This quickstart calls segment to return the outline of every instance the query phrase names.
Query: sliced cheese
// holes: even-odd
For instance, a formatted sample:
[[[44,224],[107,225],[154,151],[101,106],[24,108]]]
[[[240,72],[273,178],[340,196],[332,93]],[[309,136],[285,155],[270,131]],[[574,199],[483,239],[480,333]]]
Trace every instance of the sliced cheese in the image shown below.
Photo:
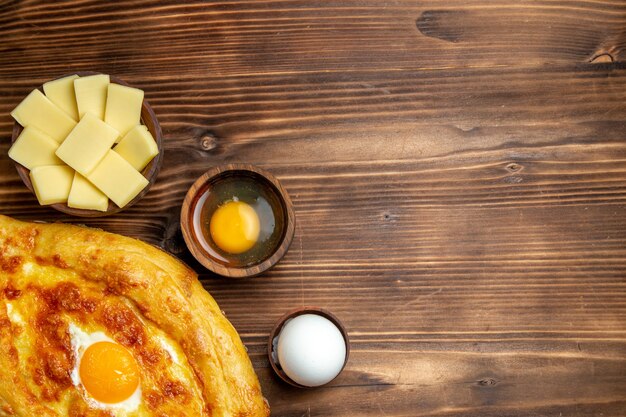
[[[41,205],[46,205],[66,202],[68,198],[70,191],[74,175],[74,170],[68,166],[64,165],[55,165],[53,166],[43,166],[33,168],[30,172],[30,177],[37,199]]]
[[[50,100],[76,121],[79,120],[74,87],[74,79],[79,78],[78,75],[70,75],[70,76],[47,82],[43,86],[44,93]]]
[[[87,209],[101,211],[106,211],[108,207],[108,197],[100,191],[83,176],[76,171],[72,184],[67,203],[69,207],[81,209]]]
[[[104,193],[117,205],[121,208],[125,206],[148,185],[148,180],[144,177],[123,158],[115,152],[110,150],[103,159],[91,173],[87,176],[88,180]]]
[[[54,153],[60,145],[49,136],[33,126],[27,126],[21,133],[11,147],[8,153],[9,157],[29,170],[37,166],[54,165],[63,165],[63,162]]]
[[[62,142],[77,123],[62,110],[45,96],[42,92],[36,89],[34,90],[11,112],[11,116],[21,125],[25,127],[29,126],[33,126],[47,134],[58,143]]]
[[[74,86],[79,116],[81,119],[86,113],[90,113],[102,120],[104,120],[105,109],[107,97],[107,88],[110,82],[110,75],[102,74],[78,78],[74,80]]]
[[[78,172],[85,176],[92,171],[110,149],[118,136],[118,132],[113,128],[101,120],[89,113],[87,113],[80,121],[57,150],[56,155],[62,160]]]
[[[105,115],[105,122],[109,124],[120,132],[122,136],[128,132],[132,128],[140,123],[141,110],[143,101],[144,93],[142,90],[117,84],[112,83],[108,85],[108,90]]]
[[[126,134],[123,139],[112,149],[119,154],[137,170],[142,171],[148,164],[159,152],[157,145],[151,134],[144,125],[137,125]]]

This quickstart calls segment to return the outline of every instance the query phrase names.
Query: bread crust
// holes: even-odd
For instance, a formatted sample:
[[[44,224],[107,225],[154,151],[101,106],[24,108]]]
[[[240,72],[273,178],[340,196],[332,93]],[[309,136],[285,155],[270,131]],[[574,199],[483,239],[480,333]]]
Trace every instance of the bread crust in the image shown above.
[[[216,302],[200,284],[194,271],[164,251],[138,240],[86,227],[63,224],[45,224],[24,222],[0,215],[0,286],[5,299],[11,291],[28,291],[28,286],[14,290],[9,283],[26,281],[21,275],[24,264],[32,263],[48,266],[62,274],[74,274],[80,286],[96,284],[105,291],[131,304],[148,321],[155,325],[180,345],[200,385],[205,407],[200,414],[183,414],[222,417],[269,417],[269,407],[262,395],[260,385],[244,346],[234,328],[222,313]],[[40,399],[33,398],[26,388],[28,381],[23,381],[27,376],[16,373],[17,353],[10,332],[0,331],[0,415],[15,416],[55,416],[64,415],[36,405]],[[0,329],[10,326],[7,309],[0,305]]]

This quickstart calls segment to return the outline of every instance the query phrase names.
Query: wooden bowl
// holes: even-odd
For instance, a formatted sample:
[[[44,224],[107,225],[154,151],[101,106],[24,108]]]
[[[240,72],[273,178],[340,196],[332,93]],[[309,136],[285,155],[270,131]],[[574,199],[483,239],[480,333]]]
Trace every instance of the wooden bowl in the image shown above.
[[[249,164],[227,164],[212,168],[197,179],[188,191],[184,200],[181,211],[181,229],[187,246],[194,257],[205,267],[215,273],[230,278],[242,278],[256,276],[266,271],[275,265],[285,255],[292,241],[295,229],[295,216],[292,203],[286,191],[275,177],[267,171]],[[193,218],[199,200],[215,183],[224,178],[238,176],[249,178],[274,194],[279,202],[283,214],[282,225],[282,232],[275,250],[266,258],[250,265],[236,266],[225,264],[204,250],[198,238],[199,231],[195,230]]]
[[[302,385],[292,380],[275,361],[273,356],[274,350],[274,346],[273,341],[280,333],[287,320],[291,319],[300,315],[307,314],[314,314],[319,315],[331,321],[339,330],[345,340],[346,348],[346,355],[344,364],[337,376],[343,371],[348,362],[350,350],[350,346],[348,334],[345,328],[339,319],[329,311],[316,307],[309,306],[296,309],[286,314],[279,319],[273,328],[270,334],[267,345],[267,350],[269,362],[272,368],[278,377],[285,382],[295,387],[302,388],[317,388]]]
[[[141,121],[149,130],[156,142],[159,152],[145,168],[141,172],[144,177],[149,181],[146,187],[132,200],[125,206],[122,209],[110,201],[107,211],[103,212],[94,210],[71,208],[65,203],[60,203],[49,205],[51,207],[61,212],[71,215],[82,217],[100,217],[112,215],[130,207],[141,199],[148,191],[155,181],[161,167],[163,156],[163,152],[162,133],[160,125],[154,112],[148,102],[144,99],[142,104],[141,115]],[[29,190],[35,194],[34,189],[29,174],[29,170],[17,162],[14,162],[18,173],[20,177]],[[23,129],[19,123],[15,122],[13,130],[11,143],[15,142]],[[101,73],[88,71],[90,72],[77,72],[61,76],[60,79],[75,74],[81,77],[100,74]],[[110,76],[111,82],[126,86],[130,85],[114,76]],[[43,92],[43,85],[37,88]]]

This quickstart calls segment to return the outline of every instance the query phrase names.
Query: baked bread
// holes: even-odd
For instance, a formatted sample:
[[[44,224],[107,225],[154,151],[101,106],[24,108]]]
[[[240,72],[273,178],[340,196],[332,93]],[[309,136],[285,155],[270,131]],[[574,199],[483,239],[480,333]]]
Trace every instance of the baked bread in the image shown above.
[[[246,417],[269,416],[269,411],[247,353],[236,331],[223,315],[213,298],[203,289],[194,272],[175,258],[156,248],[134,239],[90,228],[61,224],[26,223],[0,215],[0,416],[66,416],[79,417],[102,416],[213,416]]]

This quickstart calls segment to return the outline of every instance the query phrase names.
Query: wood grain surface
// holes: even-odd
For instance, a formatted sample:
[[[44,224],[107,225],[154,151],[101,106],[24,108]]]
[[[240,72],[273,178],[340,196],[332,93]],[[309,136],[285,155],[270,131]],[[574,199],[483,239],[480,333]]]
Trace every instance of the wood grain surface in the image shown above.
[[[0,212],[17,218],[83,223],[157,244],[191,264],[243,337],[275,416],[626,416],[626,4],[621,0],[286,1],[161,2],[153,1],[102,2],[82,1],[0,1]],[[77,219],[37,205],[7,157],[12,124],[9,112],[32,89],[47,80],[74,71],[97,71],[113,74],[144,90],[163,128],[165,151],[163,165],[155,185],[139,204],[107,219]],[[179,210],[188,187],[207,169],[221,163],[253,163],[274,173],[290,193],[298,221],[291,249],[277,267],[260,277],[236,281],[215,278],[194,261],[185,247],[179,228]],[[266,341],[273,324],[285,311],[312,304],[334,312],[348,329],[352,344],[349,365],[329,387],[301,391],[276,379],[266,359]]]

